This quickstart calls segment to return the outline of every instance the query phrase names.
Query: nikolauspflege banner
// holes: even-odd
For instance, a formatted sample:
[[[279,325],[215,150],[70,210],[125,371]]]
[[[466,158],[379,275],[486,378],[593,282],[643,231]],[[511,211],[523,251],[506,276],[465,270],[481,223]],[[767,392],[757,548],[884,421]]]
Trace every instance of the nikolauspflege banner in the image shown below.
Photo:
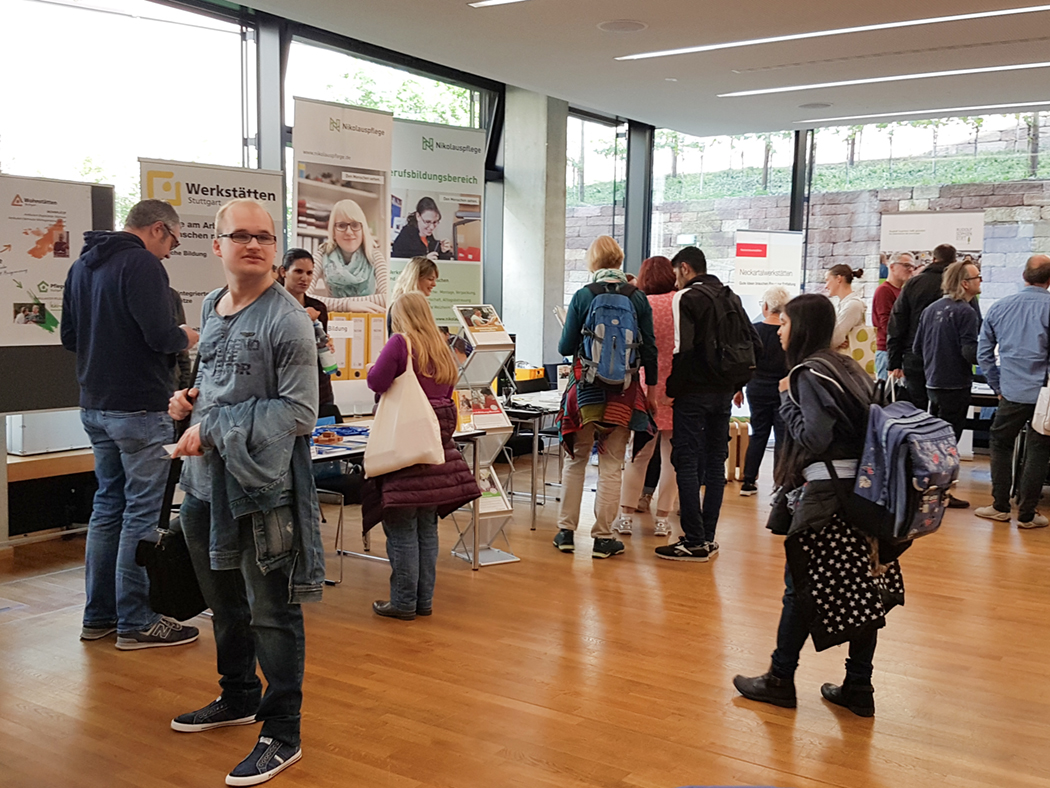
[[[483,131],[395,119],[394,126],[391,179],[391,282],[395,281],[411,256],[426,256],[435,261],[439,270],[438,282],[430,297],[431,309],[439,323],[449,325],[457,323],[452,305],[481,302],[482,298],[482,260],[485,135]]]

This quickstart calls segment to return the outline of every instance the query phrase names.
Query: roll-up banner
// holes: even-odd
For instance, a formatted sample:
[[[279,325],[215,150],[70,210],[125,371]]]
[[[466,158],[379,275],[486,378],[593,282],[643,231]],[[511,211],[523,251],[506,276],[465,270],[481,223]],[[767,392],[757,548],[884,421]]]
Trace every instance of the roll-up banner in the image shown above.
[[[61,318],[62,294],[68,270],[77,257],[84,241],[84,233],[92,229],[92,185],[72,182],[0,175],[0,305],[0,346],[60,345],[59,325]]]
[[[394,120],[391,180],[391,280],[392,284],[412,256],[427,256],[437,263],[439,272],[438,282],[428,299],[438,324],[453,326],[458,323],[452,305],[480,303],[482,299],[482,197],[484,189],[485,135],[483,131],[401,120]]]
[[[295,219],[290,230],[295,246],[308,250],[314,257],[314,280],[307,294],[324,302],[329,312],[328,330],[341,365],[332,379],[336,402],[344,412],[371,412],[374,399],[363,383],[368,365],[376,359],[386,340],[385,316],[390,288],[390,176],[393,117],[389,113],[339,104],[296,98],[293,135]]]
[[[141,190],[143,199],[159,199],[168,202],[178,212],[181,222],[180,245],[164,263],[169,276],[170,285],[180,293],[189,326],[199,327],[203,299],[211,291],[226,284],[221,262],[214,254],[215,216],[220,206],[232,199],[244,198],[257,200],[272,217],[279,237],[285,211],[283,199],[283,176],[280,172],[140,158]]]
[[[802,233],[795,231],[757,231],[737,230],[735,234],[735,266],[732,290],[739,295],[748,314],[757,317],[761,316],[760,298],[767,288],[776,285],[784,286],[792,296],[799,294],[802,278],[802,263],[803,241]]]

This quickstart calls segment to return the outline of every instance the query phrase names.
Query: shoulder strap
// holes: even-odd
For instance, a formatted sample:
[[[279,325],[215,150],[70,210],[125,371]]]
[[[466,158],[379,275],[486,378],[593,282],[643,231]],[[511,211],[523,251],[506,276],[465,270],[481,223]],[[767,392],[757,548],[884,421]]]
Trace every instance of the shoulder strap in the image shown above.
[[[636,286],[630,283],[622,283],[617,287],[617,292],[629,298],[639,289]]]

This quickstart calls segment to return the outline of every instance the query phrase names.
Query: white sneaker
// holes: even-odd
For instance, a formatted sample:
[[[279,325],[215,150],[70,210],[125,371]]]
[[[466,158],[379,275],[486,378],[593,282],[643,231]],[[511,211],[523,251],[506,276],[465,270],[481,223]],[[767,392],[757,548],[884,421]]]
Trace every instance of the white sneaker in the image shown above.
[[[656,518],[654,525],[654,535],[659,536],[667,536],[671,534],[671,526],[669,522],[666,518]]]
[[[626,535],[632,534],[633,530],[633,520],[629,515],[621,514],[614,522],[611,527],[611,530],[615,533]]]
[[[998,510],[992,505],[981,507],[974,510],[975,515],[982,518],[1003,522],[1009,522],[1011,518],[1011,512],[1002,512]]]
[[[1018,524],[1018,528],[1025,529],[1031,529],[1045,527],[1050,525],[1050,520],[1046,517],[1037,512],[1033,516],[1032,520],[1023,522],[1019,521]]]

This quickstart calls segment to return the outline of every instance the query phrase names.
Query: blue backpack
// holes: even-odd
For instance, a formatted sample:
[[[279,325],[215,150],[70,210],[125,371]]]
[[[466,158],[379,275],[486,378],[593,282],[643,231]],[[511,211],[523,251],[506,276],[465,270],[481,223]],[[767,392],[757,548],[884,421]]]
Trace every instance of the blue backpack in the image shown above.
[[[582,332],[583,338],[580,357],[584,382],[593,384],[597,382],[610,386],[619,386],[626,390],[637,376],[640,365],[638,350],[640,346],[638,320],[630,297],[637,289],[634,285],[615,282],[598,282],[586,286],[594,295],[584,321]]]
[[[890,541],[903,542],[935,532],[941,524],[949,494],[959,475],[959,457],[953,430],[949,424],[904,401],[882,406],[875,404],[870,407],[864,451],[859,464],[854,490],[854,496],[871,504],[870,513],[876,521],[872,524]]]

